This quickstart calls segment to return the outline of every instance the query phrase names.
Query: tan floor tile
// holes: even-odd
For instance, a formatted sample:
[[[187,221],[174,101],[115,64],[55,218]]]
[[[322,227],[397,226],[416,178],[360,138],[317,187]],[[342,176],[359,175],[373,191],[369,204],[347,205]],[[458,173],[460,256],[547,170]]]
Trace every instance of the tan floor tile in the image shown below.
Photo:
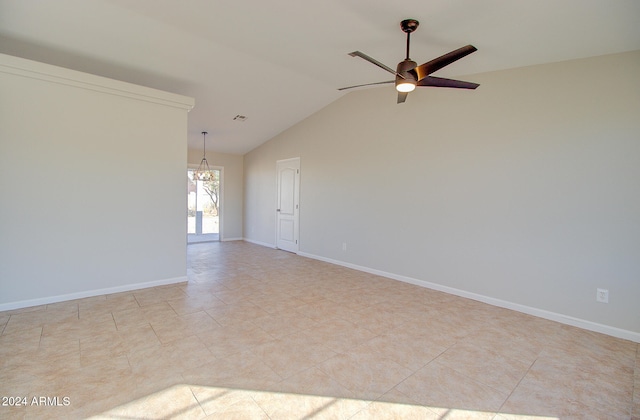
[[[130,291],[125,291],[127,292],[122,292],[109,294],[105,295],[104,296],[106,300],[115,300],[123,302],[128,301],[135,301],[135,299],[134,292]]]
[[[192,277],[189,277],[189,282],[181,284],[182,290],[186,296],[191,297],[197,297],[201,296],[206,295],[214,296],[214,291],[222,287],[218,285],[217,281],[211,279],[205,282],[198,282],[192,281]],[[194,263],[191,260],[190,263]]]
[[[251,396],[256,402],[267,414],[271,419],[289,419],[293,420],[298,419],[312,418],[317,419],[348,419],[367,405],[366,401],[355,399],[347,399],[328,396],[324,396],[294,393],[264,392],[257,392]]]
[[[183,298],[185,294],[178,285],[169,285],[167,286],[163,286],[138,290],[134,291],[133,294],[136,300],[141,307],[152,305],[165,302],[169,300]]]
[[[3,334],[0,338],[0,369],[3,365],[3,357],[6,357],[12,354],[34,351],[38,349],[42,334],[42,326],[30,327],[26,326],[24,328],[17,330],[12,333]]]
[[[440,364],[448,367],[478,382],[486,385],[508,394],[512,392],[527,372],[531,365],[516,359],[511,359],[500,354],[480,347],[476,347],[466,343],[458,343],[445,351],[435,360]]]
[[[405,308],[399,311],[415,320],[409,323],[404,324],[398,329],[407,333],[419,336],[430,336],[434,339],[444,340],[448,342],[461,340],[477,329],[469,320],[465,320],[463,316],[457,312],[452,313],[447,309],[442,309],[435,307],[429,307],[418,310],[409,308]]]
[[[312,368],[302,371],[287,378],[279,383],[278,388],[279,392],[284,392],[324,396],[352,399],[356,398],[357,394],[343,386],[317,367]]]
[[[66,338],[73,338],[78,339],[104,333],[116,331],[116,325],[111,314],[105,314],[96,318],[84,319],[77,319],[47,324],[44,325],[42,335],[44,337],[49,337],[60,336]]]
[[[102,299],[96,300],[79,301],[79,318],[81,319],[90,317],[92,318],[104,314],[108,314],[119,311],[138,308],[139,306],[133,295],[129,293],[124,294],[112,295],[107,296],[103,294]]]
[[[79,409],[91,402],[98,396],[95,394],[105,388],[111,387],[111,377],[107,380],[103,377],[98,377],[95,371],[85,372],[78,363],[74,365],[65,365],[61,363],[54,368],[49,367],[46,373],[42,373],[33,381],[30,393],[31,396],[51,396],[68,397],[70,404],[67,408],[75,410]],[[46,412],[45,407],[41,409],[34,407],[34,411],[29,410],[32,416],[37,417]],[[107,370],[111,373],[116,373],[120,371],[115,368],[115,363],[109,362]],[[34,413],[40,413],[35,416]],[[56,412],[60,411],[56,408]]]
[[[276,314],[280,312],[284,312],[300,308],[306,305],[306,302],[288,296],[281,294],[277,296],[263,295],[252,295],[248,300],[265,311],[270,314]]]
[[[404,325],[413,321],[414,320],[405,315],[379,309],[380,308],[375,307],[368,307],[358,313],[359,317],[355,321],[356,324],[369,330],[376,334],[383,334],[393,329],[400,328]]]
[[[166,301],[142,307],[128,309],[117,311],[112,314],[116,324],[117,328],[145,324],[155,321],[161,321],[169,318],[178,316],[171,306]]]
[[[224,412],[219,413],[217,412],[210,415],[205,418],[207,420],[228,420],[263,419],[267,419],[269,418],[264,411],[254,401],[246,402],[239,402],[226,408]]]
[[[3,315],[10,315],[23,313],[30,312],[37,312],[46,310],[46,305],[38,305],[36,306],[32,306],[10,310],[0,312]]]
[[[227,305],[239,305],[246,304],[248,299],[253,295],[253,292],[248,290],[234,290],[224,287],[213,292],[213,294],[216,298],[222,302]]]
[[[71,342],[65,347],[49,349],[44,350],[40,349],[18,354],[12,355],[2,358],[2,369],[0,372],[0,376],[21,381],[34,379],[34,380],[46,378],[56,374],[60,371],[65,372],[72,371],[80,367],[80,356],[78,350],[78,343],[76,339],[75,343]]]
[[[622,339],[609,336],[603,334],[582,329],[566,325],[560,325],[558,335],[562,345],[568,346],[572,346],[576,349],[592,354],[603,355],[610,357],[614,357],[622,362],[628,359],[634,359],[637,355],[637,343]]]
[[[231,326],[224,326],[218,329],[214,329],[197,335],[216,358],[224,357],[251,349],[251,348],[274,340],[275,338],[249,322],[244,323]]]
[[[364,356],[356,354],[339,354],[319,364],[318,368],[346,388],[357,394],[359,398],[368,399],[376,399],[396,386],[411,375],[413,371],[402,366],[388,359],[377,359],[373,358],[368,355]]]
[[[193,336],[182,340],[178,340],[157,346],[149,347],[130,351],[127,356],[134,373],[142,375],[148,375],[156,371],[160,371],[172,373],[179,373],[205,364],[215,358],[198,337]]]
[[[30,361],[18,360],[7,363],[5,360],[5,365],[0,372],[0,396],[28,396],[33,395],[32,392],[34,382],[38,379],[35,373],[35,370]],[[0,408],[0,413],[2,412],[2,408]]]
[[[309,335],[316,340],[322,342],[328,347],[337,352],[345,352],[375,337],[376,334],[365,328],[360,327],[348,321],[341,319],[328,320],[326,319],[318,324],[316,327],[308,331],[303,332]]]
[[[191,385],[190,388],[204,411],[207,415],[207,419],[212,419],[216,418],[223,419],[270,419],[260,406],[256,403],[252,397],[256,393],[248,390],[238,390],[229,388],[209,387],[205,386]]]
[[[358,346],[347,351],[347,353],[368,353],[382,359],[389,359],[413,371],[417,370],[433,360],[456,342],[446,337],[440,337],[436,335],[413,335],[401,329],[391,331],[386,334],[378,336]]]
[[[221,327],[214,319],[205,312],[202,311],[194,313],[186,314],[181,316],[169,317],[163,320],[157,321],[152,321],[151,325],[154,331],[162,343],[170,342],[179,339],[183,339],[201,333],[205,333],[214,329],[220,329]]]
[[[584,371],[595,371],[599,373],[617,376],[624,376],[633,375],[634,369],[637,344],[624,340],[618,339],[587,331],[561,326],[561,333],[557,335],[551,343],[540,353],[539,358],[543,360],[552,360],[577,366],[581,366]]]
[[[244,413],[246,415],[250,413],[253,415],[257,413],[248,406],[256,406],[253,408],[258,408],[264,417],[268,418],[251,397],[252,391],[248,390],[228,388],[224,388],[213,386],[190,385],[191,390],[207,416],[215,414],[219,416],[226,414],[233,413],[237,415]]]
[[[43,336],[40,341],[38,352],[39,357],[46,358],[54,358],[70,354],[79,355],[80,349],[79,339],[73,337],[61,335],[57,335],[55,336]]]
[[[509,394],[501,392],[471,379],[451,369],[441,365],[434,361],[423,368],[397,386],[396,389],[406,395],[419,404],[434,408],[463,410],[473,412],[496,413]]]
[[[160,418],[183,419],[195,419],[204,417],[205,414],[189,387],[185,385],[176,385],[112,409],[102,414],[102,418]]]
[[[383,404],[378,404],[376,416],[377,414],[382,418],[395,418],[399,420],[407,418],[444,419],[463,420],[486,419],[499,420],[494,417],[494,413],[478,410],[468,410],[456,408],[437,406],[428,406],[418,405],[405,395],[395,389],[393,389],[381,397],[377,402]],[[404,412],[408,412],[409,417],[404,416]],[[415,418],[413,414],[419,415]],[[395,416],[396,412],[400,415]],[[395,406],[389,406],[390,403]],[[539,420],[545,419],[535,419]]]
[[[161,344],[151,325],[147,323],[148,324],[141,324],[130,326],[122,326],[118,329],[118,333],[127,352],[137,351],[145,348],[157,346]]]
[[[520,408],[523,400],[525,404],[547,404],[546,407],[553,407],[565,416],[578,410],[584,410],[588,407],[590,411],[606,413],[623,418],[631,415],[633,386],[630,380],[615,376],[586,371],[580,366],[569,364],[556,360],[538,360],[532,367],[511,396],[505,405],[504,409]]]
[[[295,333],[276,340],[274,340],[254,347],[250,350],[255,354],[268,366],[282,378],[287,378],[299,372],[303,371],[320,363],[336,355],[336,353],[322,344],[301,333]]]
[[[575,400],[571,383],[561,384],[525,377],[501,408],[500,413],[503,418],[511,420],[520,420],[523,413],[536,419],[541,418],[558,419],[562,418],[579,419],[585,418],[612,419],[628,418],[629,415],[600,410]]]
[[[294,310],[288,310],[271,314],[270,314],[252,319],[251,322],[259,327],[266,332],[275,337],[282,337],[297,332],[305,330],[310,330],[314,328],[318,325],[317,322]]]
[[[192,296],[186,295],[177,299],[171,299],[167,301],[178,315],[183,315],[198,312],[224,304],[221,300],[216,297],[212,292],[203,291],[200,293]]]
[[[10,334],[14,332],[18,332],[26,328],[32,328],[41,326],[52,323],[58,323],[77,320],[78,316],[77,305],[75,311],[68,308],[47,310],[46,308],[41,310],[24,312],[11,315],[4,329],[3,334]]]
[[[233,326],[249,322],[257,318],[268,316],[270,314],[254,304],[244,301],[235,305],[228,305],[225,307],[216,307],[211,309],[207,309],[206,312],[218,322],[221,326]]]
[[[261,359],[250,351],[245,351],[225,357],[217,359],[193,369],[186,369],[183,374],[185,382],[191,385],[214,386],[220,386],[244,389],[264,389],[271,390],[276,389],[278,383],[282,379],[275,372],[265,365]]]
[[[297,309],[301,314],[316,321],[321,322],[327,319],[333,319],[333,314],[341,308],[340,305],[327,299],[323,297],[322,299],[311,302]]]
[[[114,357],[126,354],[128,350],[123,341],[118,331],[110,331],[101,334],[80,339],[79,341],[81,364],[85,366],[111,359]]]
[[[428,408],[414,404],[410,404],[394,403],[382,401],[374,401],[365,408],[354,415],[350,420],[367,420],[374,419],[389,420],[412,419],[437,420],[443,418]],[[448,419],[450,417],[444,417]]]
[[[71,300],[58,302],[49,304],[46,305],[46,311],[49,312],[55,311],[64,312],[73,312],[77,313],[78,309],[78,305],[79,299],[74,299],[76,300]],[[85,299],[97,299],[89,297]]]
[[[529,364],[533,363],[539,355],[544,350],[545,345],[534,339],[525,339],[518,335],[514,335],[505,330],[489,325],[471,332],[460,340],[471,346],[484,349],[491,352],[498,353],[507,358],[521,361],[522,363]]]

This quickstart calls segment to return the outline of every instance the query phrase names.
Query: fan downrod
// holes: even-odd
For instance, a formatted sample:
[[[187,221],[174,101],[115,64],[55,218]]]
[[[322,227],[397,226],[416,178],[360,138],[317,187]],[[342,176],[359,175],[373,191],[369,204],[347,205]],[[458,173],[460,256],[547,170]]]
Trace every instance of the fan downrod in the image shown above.
[[[408,34],[415,31],[418,27],[420,22],[414,19],[407,19],[402,21],[400,26],[401,26],[402,31]]]

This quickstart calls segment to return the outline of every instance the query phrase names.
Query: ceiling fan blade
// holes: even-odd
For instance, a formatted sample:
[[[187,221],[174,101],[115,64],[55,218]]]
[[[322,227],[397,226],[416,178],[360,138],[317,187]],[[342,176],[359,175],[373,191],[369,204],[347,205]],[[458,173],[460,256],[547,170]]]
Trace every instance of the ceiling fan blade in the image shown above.
[[[426,87],[443,87],[452,88],[471,89],[475,89],[480,85],[475,83],[457,80],[435,77],[431,76],[427,76],[417,82],[417,86]]]
[[[379,67],[391,73],[392,74],[396,75],[396,71],[392,69],[384,64],[365,54],[359,51],[355,51],[350,53],[349,52],[349,56],[354,57],[358,57],[362,58]]]
[[[426,77],[430,74],[462,58],[478,50],[473,45],[468,45],[455,50],[418,66],[414,69],[418,77],[418,81]]]
[[[396,81],[391,80],[393,81],[389,81],[377,82],[365,84],[350,86],[348,87],[338,88],[340,91],[349,89],[367,86],[377,85],[393,83]]]
[[[408,92],[398,92],[397,102],[398,104],[403,103],[404,103],[408,95]]]

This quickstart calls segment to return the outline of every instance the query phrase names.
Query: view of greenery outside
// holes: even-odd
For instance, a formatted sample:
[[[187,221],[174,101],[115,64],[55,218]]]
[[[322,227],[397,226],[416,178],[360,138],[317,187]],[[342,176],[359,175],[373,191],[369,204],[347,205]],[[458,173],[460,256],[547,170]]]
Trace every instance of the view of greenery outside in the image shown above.
[[[197,212],[202,211],[202,234],[219,233],[219,204],[220,174],[220,170],[213,170],[214,176],[213,180],[209,181],[203,181],[195,180],[193,174],[194,170],[188,170],[188,178],[187,182],[188,192],[188,234],[197,234],[196,229],[196,218]]]

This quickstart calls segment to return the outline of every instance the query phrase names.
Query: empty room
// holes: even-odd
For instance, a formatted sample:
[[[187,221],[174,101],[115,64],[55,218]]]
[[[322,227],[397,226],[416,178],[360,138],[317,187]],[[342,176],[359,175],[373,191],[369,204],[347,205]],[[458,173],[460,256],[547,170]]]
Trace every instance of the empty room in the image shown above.
[[[0,418],[106,418],[110,419],[235,418],[614,419],[640,419],[640,4],[636,1],[392,1],[222,2],[154,0],[0,0]]]

